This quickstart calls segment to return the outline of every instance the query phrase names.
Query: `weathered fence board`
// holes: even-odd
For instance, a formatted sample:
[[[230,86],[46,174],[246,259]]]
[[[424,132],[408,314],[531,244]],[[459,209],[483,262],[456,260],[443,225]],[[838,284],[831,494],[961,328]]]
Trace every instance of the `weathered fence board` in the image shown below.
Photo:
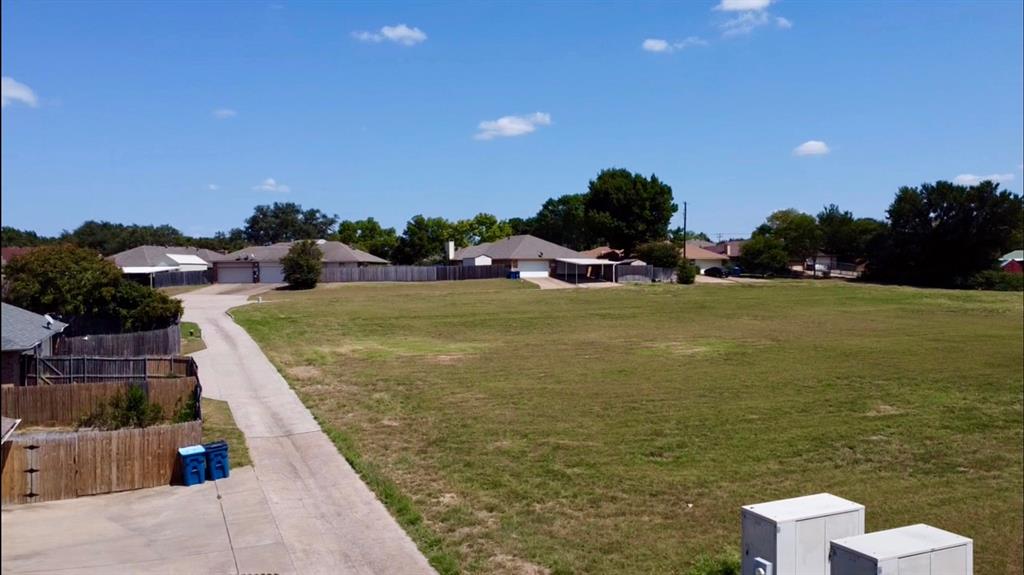
[[[2,504],[35,502],[166,485],[175,480],[177,448],[200,443],[202,434],[201,420],[186,423],[109,431],[53,432],[15,434],[3,448]]]
[[[491,279],[507,277],[510,267],[502,265],[491,265],[489,266],[372,266],[352,268],[325,268],[321,274],[321,282],[415,282],[448,281],[475,279]]]
[[[100,381],[107,382],[140,382],[159,377],[197,377],[197,366],[194,359],[186,356],[148,357],[32,356],[22,355],[22,372],[25,385],[42,385],[80,383]]]
[[[60,335],[53,337],[53,356],[94,356],[117,357],[136,357],[150,355],[179,355],[181,348],[180,324],[175,324],[163,329],[127,333],[107,334],[95,334],[70,337]]]
[[[150,402],[160,406],[165,417],[172,418],[177,410],[198,394],[198,380],[194,377],[154,379],[141,383],[118,382],[108,383],[85,383],[70,385],[38,386],[3,386],[0,390],[0,412],[3,416],[22,420],[22,426],[74,426],[91,414],[101,405],[108,403],[116,394],[125,392],[132,386],[140,386],[146,394]]]

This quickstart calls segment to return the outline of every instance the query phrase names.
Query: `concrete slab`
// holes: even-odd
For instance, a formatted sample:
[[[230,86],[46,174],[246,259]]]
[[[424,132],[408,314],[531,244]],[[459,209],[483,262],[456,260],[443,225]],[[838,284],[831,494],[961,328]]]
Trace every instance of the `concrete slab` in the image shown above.
[[[170,486],[67,500],[7,507],[0,514],[2,534],[2,573],[193,573],[200,574],[239,573],[235,564],[235,540],[252,543],[282,542],[251,467],[232,470],[231,478],[191,487]],[[222,505],[235,509],[254,510],[244,521],[238,516],[231,522],[226,520]],[[268,572],[279,563],[267,561],[263,568],[253,571]]]

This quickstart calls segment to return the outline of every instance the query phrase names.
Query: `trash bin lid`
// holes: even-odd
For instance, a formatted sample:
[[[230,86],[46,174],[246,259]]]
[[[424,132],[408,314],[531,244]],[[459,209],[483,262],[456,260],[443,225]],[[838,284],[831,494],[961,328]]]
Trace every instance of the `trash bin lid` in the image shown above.
[[[221,450],[227,450],[228,448],[226,441],[222,440],[215,441],[201,445],[206,451]]]
[[[180,455],[188,455],[201,454],[205,452],[205,448],[200,445],[195,445],[179,448],[178,451]]]

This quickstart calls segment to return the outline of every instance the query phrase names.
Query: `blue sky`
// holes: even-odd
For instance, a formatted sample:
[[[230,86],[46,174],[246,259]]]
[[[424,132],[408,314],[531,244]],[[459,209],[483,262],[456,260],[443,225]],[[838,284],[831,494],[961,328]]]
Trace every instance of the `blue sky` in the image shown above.
[[[659,176],[673,187],[677,202],[689,201],[690,228],[728,235],[745,235],[775,209],[793,207],[814,213],[831,201],[859,215],[881,217],[899,185],[992,174],[1019,193],[1024,175],[1024,13],[1021,2],[819,2],[712,1],[682,3],[171,3],[2,2],[2,224],[53,234],[89,219],[175,225],[188,234],[208,234],[240,225],[256,204],[290,200],[351,219],[371,216],[400,230],[415,213],[460,218],[485,210],[501,217],[530,216],[547,197],[582,191],[601,168],[616,166]]]

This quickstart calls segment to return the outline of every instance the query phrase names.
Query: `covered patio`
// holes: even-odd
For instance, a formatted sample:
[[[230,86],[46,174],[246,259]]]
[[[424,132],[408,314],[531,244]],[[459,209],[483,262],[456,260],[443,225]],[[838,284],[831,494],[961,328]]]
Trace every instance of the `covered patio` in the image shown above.
[[[563,281],[577,285],[581,284],[607,282],[616,283],[616,267],[619,262],[593,258],[556,258],[553,276]]]

